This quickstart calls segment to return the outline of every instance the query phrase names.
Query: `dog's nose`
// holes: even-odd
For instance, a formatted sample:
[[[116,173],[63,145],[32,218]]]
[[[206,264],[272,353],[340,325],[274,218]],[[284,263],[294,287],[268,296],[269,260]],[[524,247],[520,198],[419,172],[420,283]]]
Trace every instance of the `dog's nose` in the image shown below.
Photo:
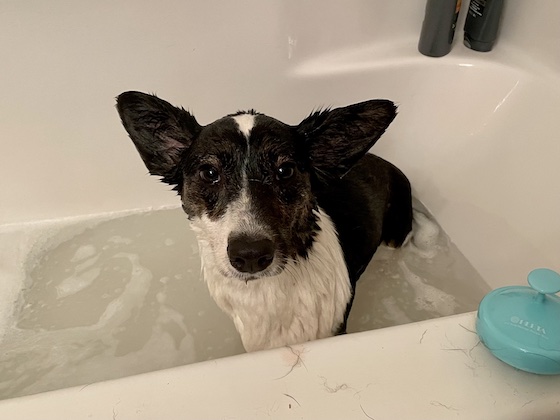
[[[263,270],[271,264],[274,258],[274,245],[271,240],[264,238],[254,238],[247,235],[238,235],[229,238],[227,252],[231,264],[237,271],[248,273],[255,273]]]

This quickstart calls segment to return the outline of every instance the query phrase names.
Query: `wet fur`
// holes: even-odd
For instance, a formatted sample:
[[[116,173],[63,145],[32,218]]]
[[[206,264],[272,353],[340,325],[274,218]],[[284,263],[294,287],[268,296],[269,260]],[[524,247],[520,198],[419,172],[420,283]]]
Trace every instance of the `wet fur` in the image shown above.
[[[150,172],[173,186],[180,194],[184,209],[199,240],[205,278],[214,301],[233,319],[247,351],[292,344],[324,337],[345,331],[356,283],[381,242],[400,247],[410,231],[412,216],[410,185],[404,174],[393,165],[367,152],[382,134],[396,115],[394,106],[390,101],[374,100],[335,109],[315,112],[296,126],[290,126],[270,117],[251,111],[229,115],[206,126],[200,126],[191,114],[154,96],[136,92],[126,92],[118,97],[117,107],[123,123]],[[240,237],[265,241],[272,244],[274,250],[262,271],[238,271],[229,252],[233,241]]]

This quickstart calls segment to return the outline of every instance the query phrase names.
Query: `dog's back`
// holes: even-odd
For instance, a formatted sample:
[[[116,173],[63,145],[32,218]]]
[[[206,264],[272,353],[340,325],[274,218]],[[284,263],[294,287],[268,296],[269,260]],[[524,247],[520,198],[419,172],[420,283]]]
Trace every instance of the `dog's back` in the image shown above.
[[[354,283],[364,270],[381,242],[393,247],[401,246],[412,228],[411,188],[408,179],[398,168],[381,158],[372,154],[366,154],[343,178],[316,182],[315,189],[319,204],[331,218],[335,224],[344,253],[351,279]]]
[[[392,247],[400,247],[412,229],[412,215],[411,188],[408,179],[398,168],[381,158],[372,154],[366,154],[344,177],[325,181],[317,180],[315,188],[319,204],[334,222],[345,258],[353,293],[359,278],[369,263],[379,245],[383,242]],[[345,324],[352,305],[349,301],[344,323],[341,327],[341,331],[345,330]]]

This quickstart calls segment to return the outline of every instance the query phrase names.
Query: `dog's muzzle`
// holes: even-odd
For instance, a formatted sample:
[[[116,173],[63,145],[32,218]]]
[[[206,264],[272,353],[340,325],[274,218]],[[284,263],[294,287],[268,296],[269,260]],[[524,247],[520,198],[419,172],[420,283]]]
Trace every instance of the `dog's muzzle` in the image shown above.
[[[274,259],[275,249],[274,243],[270,239],[262,237],[255,237],[243,234],[230,236],[228,240],[228,245],[227,252],[230,263],[237,271],[244,273],[256,273],[264,270],[271,265]]]

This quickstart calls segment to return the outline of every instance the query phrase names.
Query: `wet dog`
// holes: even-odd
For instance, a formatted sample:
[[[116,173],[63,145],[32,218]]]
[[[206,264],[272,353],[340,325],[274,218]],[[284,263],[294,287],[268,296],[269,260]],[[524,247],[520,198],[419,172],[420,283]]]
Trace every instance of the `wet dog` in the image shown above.
[[[117,108],[123,124],[150,173],[173,185],[180,195],[183,207],[198,238],[204,278],[217,305],[232,318],[247,351],[295,344],[344,332],[357,281],[382,241],[396,248],[402,244],[411,230],[412,218],[411,191],[409,181],[401,171],[388,162],[367,152],[385,131],[396,115],[396,106],[389,100],[372,100],[340,108],[316,111],[294,127],[252,110],[229,115],[205,126],[199,125],[192,114],[152,95],[136,92],[126,92],[117,97]]]

